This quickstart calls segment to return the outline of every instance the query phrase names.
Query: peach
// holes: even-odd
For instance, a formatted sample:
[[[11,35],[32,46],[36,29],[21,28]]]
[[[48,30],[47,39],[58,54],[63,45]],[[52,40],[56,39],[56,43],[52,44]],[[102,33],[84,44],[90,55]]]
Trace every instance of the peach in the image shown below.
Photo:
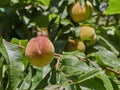
[[[80,39],[83,41],[87,41],[86,44],[86,46],[91,46],[95,44],[97,42],[98,38],[96,33],[95,32],[94,28],[89,26],[81,26],[80,29]]]
[[[72,7],[70,13],[70,15],[74,22],[77,23],[82,22],[88,19],[92,16],[93,10],[92,4],[88,1],[86,1],[84,6],[80,5],[80,3],[79,2],[75,2]]]
[[[31,64],[37,66],[44,66],[48,64],[53,60],[54,56],[54,47],[52,43],[47,37],[43,36],[38,36],[36,37],[31,39],[28,43],[26,47],[25,54],[28,58]]]
[[[72,51],[79,50],[80,52],[84,52],[85,50],[85,46],[83,42],[78,40],[70,39],[72,40],[68,40],[68,42],[65,48],[65,51]]]
[[[94,28],[93,28],[89,26],[81,26],[80,29],[80,38],[82,41],[87,40],[91,40],[96,38],[96,34]]]

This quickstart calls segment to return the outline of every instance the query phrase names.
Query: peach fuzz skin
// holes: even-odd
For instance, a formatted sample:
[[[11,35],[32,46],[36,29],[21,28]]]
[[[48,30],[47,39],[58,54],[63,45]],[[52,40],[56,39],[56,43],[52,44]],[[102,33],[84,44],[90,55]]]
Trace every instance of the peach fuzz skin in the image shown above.
[[[34,38],[33,38],[28,42],[25,52],[25,54],[28,58],[31,64],[35,66],[44,66],[48,64],[53,60],[54,56],[54,47],[52,43],[47,37],[42,36],[38,36]]]

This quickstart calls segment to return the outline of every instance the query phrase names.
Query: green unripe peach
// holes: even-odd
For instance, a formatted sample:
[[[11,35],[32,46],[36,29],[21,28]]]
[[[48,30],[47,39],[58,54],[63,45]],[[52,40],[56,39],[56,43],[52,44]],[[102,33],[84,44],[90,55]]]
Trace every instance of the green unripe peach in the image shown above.
[[[86,1],[84,6],[81,6],[79,2],[75,2],[72,7],[70,13],[70,15],[74,22],[77,23],[82,22],[88,19],[92,16],[93,10],[92,4],[88,1]]]
[[[53,60],[54,56],[54,47],[52,43],[47,37],[43,36],[38,36],[36,37],[31,39],[28,43],[26,47],[25,54],[28,58],[28,59],[32,65],[37,66],[44,66],[48,64]]]
[[[96,37],[95,38],[96,34],[94,28],[93,28],[89,26],[81,26],[80,29],[80,38],[82,41],[95,39]]]
[[[77,41],[77,50],[82,51],[80,52],[85,52],[85,48],[86,48],[84,43],[81,41]]]
[[[65,51],[73,51],[78,50],[82,52],[85,52],[85,46],[83,42],[82,41],[71,39],[73,40],[68,40],[68,42],[65,48]]]
[[[87,41],[86,45],[89,46],[91,46],[96,43],[97,39],[97,34],[95,32],[94,28],[89,26],[81,26],[80,29],[80,39],[83,41]]]

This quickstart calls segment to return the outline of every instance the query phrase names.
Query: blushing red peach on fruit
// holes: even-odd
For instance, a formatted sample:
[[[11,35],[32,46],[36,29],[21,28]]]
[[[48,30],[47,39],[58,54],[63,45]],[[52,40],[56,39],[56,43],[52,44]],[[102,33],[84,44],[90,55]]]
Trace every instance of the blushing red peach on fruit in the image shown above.
[[[28,43],[26,47],[25,54],[28,58],[28,59],[32,65],[37,66],[44,66],[48,64],[53,60],[54,56],[54,47],[52,43],[47,37],[43,36],[38,36],[36,37],[31,39]]]

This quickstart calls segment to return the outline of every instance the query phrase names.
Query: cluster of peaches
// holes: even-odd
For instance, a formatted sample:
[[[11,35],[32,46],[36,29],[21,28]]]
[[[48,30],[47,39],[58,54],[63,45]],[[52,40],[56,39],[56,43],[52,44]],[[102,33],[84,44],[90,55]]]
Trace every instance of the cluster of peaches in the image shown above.
[[[28,43],[26,47],[26,49],[25,53],[29,60],[31,64],[35,65],[36,66],[44,66],[48,64],[53,60],[55,52],[54,47],[52,43],[49,39],[45,32],[38,32],[37,36],[31,39]],[[65,50],[67,51],[71,51],[78,50],[82,52],[85,52],[86,46],[89,46],[94,44],[97,40],[97,36],[95,32],[94,28],[93,28],[89,26],[80,26],[80,31],[79,38],[81,39],[69,39],[67,45],[66,43]],[[78,23],[82,22],[88,19],[92,16],[93,10],[92,4],[87,0],[84,5],[82,5],[78,2],[73,3],[72,7],[71,8],[70,15],[73,21],[73,22]],[[87,42],[85,45],[84,42],[87,41]]]

